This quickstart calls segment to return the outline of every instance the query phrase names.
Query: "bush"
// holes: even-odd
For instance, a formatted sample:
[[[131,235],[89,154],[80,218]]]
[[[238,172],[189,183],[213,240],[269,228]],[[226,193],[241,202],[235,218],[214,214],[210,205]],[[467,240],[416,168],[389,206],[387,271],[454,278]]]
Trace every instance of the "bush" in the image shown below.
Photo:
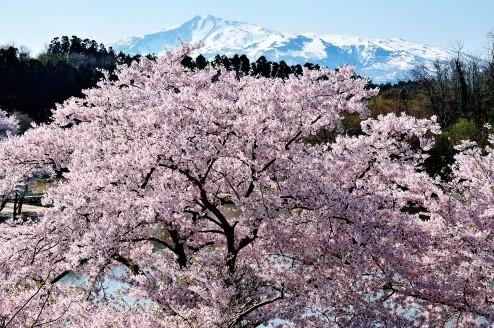
[[[460,118],[448,129],[447,134],[453,145],[459,144],[463,140],[481,141],[478,139],[481,138],[482,132],[475,124],[472,120],[469,120],[464,118]]]

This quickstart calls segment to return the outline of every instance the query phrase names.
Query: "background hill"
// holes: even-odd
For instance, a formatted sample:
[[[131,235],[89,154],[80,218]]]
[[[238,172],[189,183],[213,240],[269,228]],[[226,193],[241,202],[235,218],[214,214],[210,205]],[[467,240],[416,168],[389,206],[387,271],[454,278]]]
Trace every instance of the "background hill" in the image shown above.
[[[444,61],[450,59],[452,54],[446,50],[400,39],[369,39],[352,36],[326,35],[310,33],[300,34],[283,34],[257,25],[241,22],[231,21],[209,15],[207,16],[197,16],[179,26],[170,28],[154,33],[138,37],[131,37],[113,44],[113,49],[132,55],[161,54],[166,50],[175,48],[182,42],[197,42],[202,41],[204,45],[200,52],[207,58],[211,58],[218,54],[230,56],[236,54],[244,54],[251,58],[256,58],[264,56],[273,61],[284,60],[290,65],[309,62],[333,68],[348,64],[356,67],[357,73],[371,78],[375,82],[380,83],[408,79],[408,72],[418,65],[430,65],[436,60]]]

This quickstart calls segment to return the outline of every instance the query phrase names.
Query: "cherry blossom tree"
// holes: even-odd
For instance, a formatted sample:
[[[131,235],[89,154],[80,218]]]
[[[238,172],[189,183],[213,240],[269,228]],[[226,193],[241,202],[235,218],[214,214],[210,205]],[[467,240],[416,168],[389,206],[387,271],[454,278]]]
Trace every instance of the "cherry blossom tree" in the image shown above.
[[[0,109],[0,142],[5,139],[9,136],[16,133],[19,125],[17,120],[14,116],[10,116],[4,111]],[[0,194],[0,211],[5,207],[7,200],[8,196],[5,192]]]
[[[433,120],[391,115],[363,121],[360,137],[339,136],[331,143],[308,144],[305,140],[322,129],[338,130],[342,114],[352,113],[364,118],[368,115],[366,100],[377,93],[362,78],[355,78],[352,69],[308,71],[285,80],[240,76],[215,67],[195,72],[180,65],[181,60],[194,49],[187,46],[153,61],[145,59],[118,69],[118,79],[104,79],[82,99],[70,99],[54,111],[52,124],[39,126],[0,144],[0,195],[29,179],[43,174],[58,178],[43,198],[47,208],[41,220],[10,220],[0,226],[0,327],[230,327],[287,326],[292,327],[465,325],[486,324],[493,321],[493,255],[490,217],[492,210],[492,158],[476,148],[459,153],[452,184],[428,176],[422,166],[440,126]],[[119,282],[120,292],[109,292],[108,284]]]
[[[17,132],[18,128],[18,123],[17,119],[13,116],[9,116],[6,112],[0,109],[0,140],[6,138],[9,134],[13,134]]]

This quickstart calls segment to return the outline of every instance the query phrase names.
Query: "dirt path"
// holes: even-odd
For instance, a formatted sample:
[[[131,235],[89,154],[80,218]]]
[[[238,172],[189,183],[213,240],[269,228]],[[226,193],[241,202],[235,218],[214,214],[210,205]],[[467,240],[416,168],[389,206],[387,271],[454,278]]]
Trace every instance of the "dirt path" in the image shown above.
[[[45,209],[45,207],[44,207],[25,204],[22,207],[22,214],[27,214],[25,215],[34,214],[39,215],[43,213]],[[10,214],[13,213],[14,204],[12,203],[7,203],[3,209],[0,213]]]

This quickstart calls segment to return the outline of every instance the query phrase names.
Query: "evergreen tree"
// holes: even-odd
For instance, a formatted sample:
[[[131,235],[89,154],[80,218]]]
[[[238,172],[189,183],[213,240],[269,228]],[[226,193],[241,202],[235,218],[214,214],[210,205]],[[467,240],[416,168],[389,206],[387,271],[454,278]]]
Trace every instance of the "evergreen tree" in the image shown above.
[[[206,67],[208,64],[208,62],[205,57],[201,54],[197,56],[195,61],[196,63],[197,68],[202,69],[206,68]]]
[[[250,62],[247,56],[245,55],[241,55],[239,59],[240,59],[240,68],[243,74],[245,75],[249,75],[250,71]]]

